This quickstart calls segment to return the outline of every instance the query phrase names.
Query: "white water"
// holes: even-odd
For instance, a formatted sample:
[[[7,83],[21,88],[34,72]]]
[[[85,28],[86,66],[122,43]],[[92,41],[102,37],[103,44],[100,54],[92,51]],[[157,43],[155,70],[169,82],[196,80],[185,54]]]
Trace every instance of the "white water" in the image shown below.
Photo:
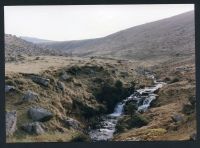
[[[89,135],[93,141],[106,141],[112,139],[113,135],[115,131],[115,127],[119,119],[123,113],[123,109],[126,102],[132,100],[136,101],[138,105],[137,111],[140,112],[146,112],[148,108],[149,108],[152,101],[155,100],[158,95],[155,94],[155,91],[162,87],[165,83],[156,81],[153,75],[147,74],[147,77],[152,78],[154,81],[154,86],[150,87],[146,87],[143,89],[139,89],[134,92],[131,96],[125,99],[121,102],[117,104],[115,108],[113,113],[105,116],[101,117],[101,122],[99,123],[99,127],[101,127],[97,129],[93,129],[89,131]]]

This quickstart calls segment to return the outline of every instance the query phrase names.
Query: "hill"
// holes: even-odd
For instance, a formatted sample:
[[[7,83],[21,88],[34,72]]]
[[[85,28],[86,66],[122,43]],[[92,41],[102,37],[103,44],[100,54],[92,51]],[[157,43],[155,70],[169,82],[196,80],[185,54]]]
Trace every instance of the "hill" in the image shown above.
[[[183,56],[189,56],[194,53],[194,36],[195,32],[194,27],[194,13],[195,12],[191,11],[169,18],[150,23],[145,24],[127,29],[107,36],[102,38],[83,40],[72,41],[52,42],[45,43],[41,44],[42,46],[66,52],[71,54],[76,55],[83,57],[94,56],[99,56],[121,58],[126,59],[145,60],[158,58],[160,59],[167,60],[172,57]]]
[[[28,42],[15,36],[6,34],[5,37],[5,60],[6,62],[11,61],[15,61],[24,59],[26,56],[30,56],[47,55],[59,55],[60,53],[55,50],[51,50],[45,47],[41,47],[37,45],[30,42]]]
[[[33,37],[21,36],[20,38],[26,41],[34,43],[39,43],[52,42],[51,40],[47,40]]]

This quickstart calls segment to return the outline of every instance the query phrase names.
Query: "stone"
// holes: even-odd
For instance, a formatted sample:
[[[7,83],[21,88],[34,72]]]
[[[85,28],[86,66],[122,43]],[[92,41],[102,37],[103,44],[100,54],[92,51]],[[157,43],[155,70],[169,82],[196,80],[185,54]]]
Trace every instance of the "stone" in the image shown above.
[[[39,95],[36,93],[32,91],[28,90],[24,95],[22,99],[24,100],[22,101],[33,101],[39,99]]]
[[[28,115],[31,119],[35,121],[39,121],[44,122],[49,120],[53,117],[53,113],[49,111],[46,109],[39,107],[31,107],[28,111]]]
[[[189,98],[189,102],[190,102],[192,106],[195,106],[196,101],[196,97],[194,96],[190,96]]]
[[[41,123],[37,122],[32,122],[34,123],[28,123],[24,124],[21,126],[22,130],[23,130],[28,133],[31,134],[35,134],[40,135],[46,132],[44,130],[41,126]]]
[[[50,80],[49,79],[38,76],[33,76],[32,79],[34,82],[42,85],[48,87],[48,86],[50,82]]]
[[[171,119],[175,122],[183,122],[184,120],[183,116],[179,114],[174,114],[176,115],[171,116]]]
[[[10,136],[14,134],[13,133],[16,131],[17,117],[17,112],[16,111],[12,111],[10,112],[6,112],[6,136]]]
[[[5,86],[5,93],[7,93],[16,89],[15,88],[14,86],[6,85]]]
[[[80,122],[72,118],[68,117],[64,120],[64,122],[67,127],[71,127],[75,129],[79,130],[81,125]]]
[[[62,81],[63,80],[67,80],[71,79],[71,76],[70,76],[65,73],[64,72],[61,76]]]
[[[195,109],[195,106],[194,106],[190,104],[185,104],[183,107],[182,111],[183,113],[188,115],[194,113]]]
[[[194,141],[195,139],[196,141],[197,134],[196,133],[192,133],[190,136],[190,140]]]
[[[62,90],[63,92],[65,89],[65,84],[62,82],[58,81],[57,84],[58,88]]]

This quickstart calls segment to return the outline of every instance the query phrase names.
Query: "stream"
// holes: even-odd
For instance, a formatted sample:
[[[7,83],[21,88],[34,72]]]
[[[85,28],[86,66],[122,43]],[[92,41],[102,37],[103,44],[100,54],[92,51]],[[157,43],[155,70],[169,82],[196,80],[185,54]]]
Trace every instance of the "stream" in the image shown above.
[[[155,100],[158,95],[155,92],[165,84],[164,82],[159,82],[155,79],[154,75],[150,74],[151,73],[146,73],[146,76],[149,78],[153,79],[154,84],[150,87],[144,87],[146,88],[136,90],[133,94],[117,104],[115,108],[113,113],[106,115],[102,116],[99,124],[97,129],[93,129],[89,130],[89,135],[93,142],[94,141],[108,141],[112,139],[115,131],[115,127],[119,119],[123,114],[123,109],[126,102],[132,100],[132,101],[136,101],[137,105],[137,112],[146,112],[148,108],[149,108],[152,101]]]

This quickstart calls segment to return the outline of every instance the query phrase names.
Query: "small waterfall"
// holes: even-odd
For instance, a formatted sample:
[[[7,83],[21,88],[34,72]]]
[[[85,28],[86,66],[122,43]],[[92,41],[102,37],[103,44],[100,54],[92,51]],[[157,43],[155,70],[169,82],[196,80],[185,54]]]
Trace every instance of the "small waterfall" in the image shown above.
[[[121,102],[117,104],[115,108],[113,113],[108,116],[115,116],[116,117],[121,115],[123,111],[123,109],[124,105],[126,104]]]
[[[127,101],[136,101],[138,106],[137,111],[140,112],[146,112],[150,106],[151,102],[156,99],[157,95],[156,96],[155,91],[162,87],[165,83],[163,82],[158,82],[156,81],[154,76],[149,74],[146,76],[154,80],[154,86],[150,87],[146,87],[143,89],[139,89],[135,91],[132,95],[117,104],[115,108],[113,113],[106,115],[101,118],[101,122],[99,123],[100,127],[101,128],[89,130],[89,134],[90,136],[93,141],[106,141],[112,139],[113,135],[115,131],[115,127],[120,117],[123,113],[124,105],[125,105]]]

